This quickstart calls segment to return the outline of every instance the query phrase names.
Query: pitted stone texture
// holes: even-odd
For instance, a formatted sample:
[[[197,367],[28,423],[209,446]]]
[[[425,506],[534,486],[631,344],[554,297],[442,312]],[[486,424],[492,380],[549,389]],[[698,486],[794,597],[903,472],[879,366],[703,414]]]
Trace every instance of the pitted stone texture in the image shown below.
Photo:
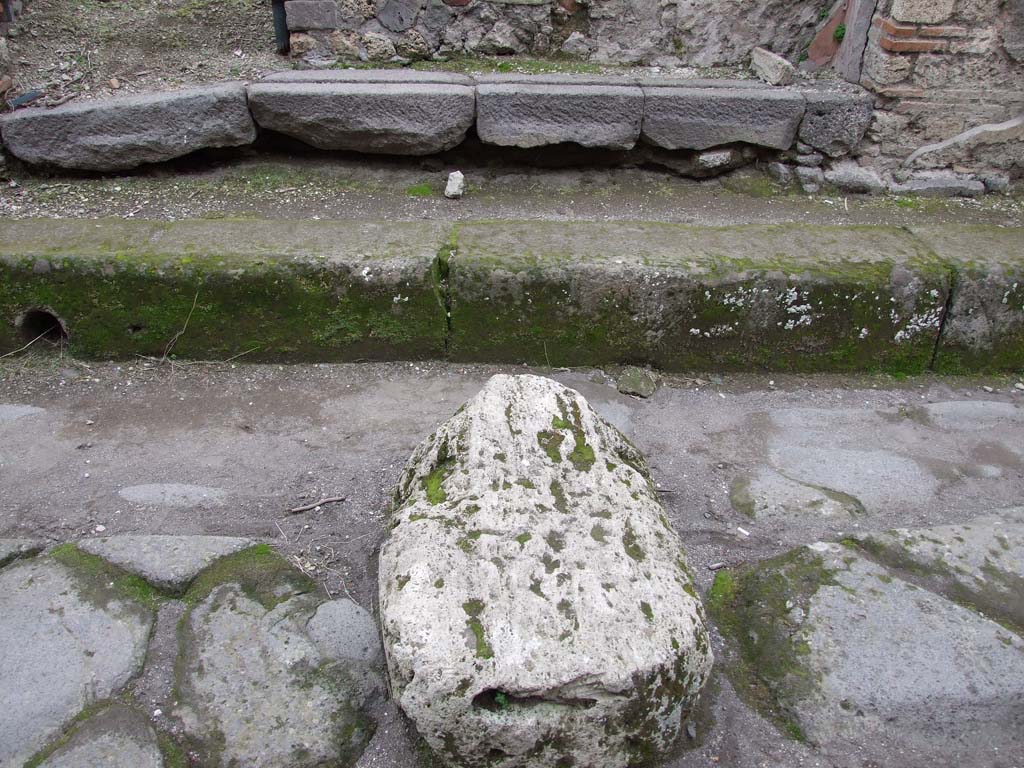
[[[382,629],[394,697],[433,749],[454,764],[537,767],[561,765],[620,766],[670,747],[680,732],[681,719],[705,681],[712,662],[700,604],[692,590],[679,539],[669,525],[638,452],[576,392],[543,377],[499,375],[415,451],[400,480],[391,536],[381,550],[379,580]]]
[[[773,559],[733,576],[737,587],[734,598],[725,601],[742,644],[746,661],[771,691],[771,710],[787,719],[810,742],[832,755],[850,755],[854,749],[860,762],[875,762],[884,755],[903,754],[914,765],[976,763],[983,753],[993,757],[992,766],[1019,753],[1019,735],[1024,727],[1024,640],[1014,632],[883,567],[850,548],[837,544],[815,544]]]
[[[481,83],[477,88],[477,132],[484,143],[527,148],[569,142],[588,147],[616,149],[632,149],[639,137],[645,99],[640,88],[628,86],[535,84],[531,83]]]
[[[140,576],[154,586],[175,593],[183,592],[199,573],[218,559],[251,546],[254,542],[244,538],[209,536],[139,535],[117,536],[82,540],[76,545],[82,550],[98,556],[123,569]]]
[[[41,541],[20,538],[16,539],[0,539],[0,568],[20,558],[34,555],[41,551],[45,545]]]
[[[151,610],[122,596],[103,579],[94,580],[46,556],[16,563],[0,571],[0,695],[0,766],[20,766],[55,737],[87,704],[116,694],[142,667],[153,618]]]
[[[296,595],[271,607],[252,599],[238,584],[226,583],[216,587],[186,617],[181,636],[183,653],[178,659],[179,699],[173,714],[181,718],[187,736],[205,766],[245,765],[249,768],[310,768],[323,765],[350,766],[357,760],[373,732],[373,724],[362,711],[379,686],[375,675],[363,666],[332,660],[306,633],[304,627],[317,608],[317,599],[310,595]]]
[[[89,719],[72,733],[67,740],[40,764],[40,768],[162,768],[164,764],[155,733],[149,724],[145,715],[121,705],[114,705]]]
[[[769,89],[644,87],[645,102],[642,134],[645,141],[667,149],[703,149],[738,142],[787,150],[793,145],[805,107],[804,98],[797,92]]]
[[[872,194],[879,194],[885,191],[885,184],[877,172],[872,169],[859,166],[854,160],[844,160],[836,163],[824,172],[825,182],[844,192]]]
[[[291,136],[320,149],[415,155],[431,154],[452,148],[462,141],[473,122],[475,111],[474,90],[469,86],[432,83],[374,83],[368,82],[322,83],[261,83],[250,86],[249,99],[253,115],[260,126]]]
[[[806,102],[806,112],[800,125],[799,140],[833,157],[838,157],[848,154],[861,143],[870,125],[873,115],[873,97],[864,91],[859,93],[803,91]]]
[[[53,109],[22,109],[0,121],[3,140],[10,152],[25,162],[78,170],[108,171],[129,169],[148,163],[167,161],[201,149],[247,145],[255,140],[255,127],[246,102],[245,86],[229,83],[179,91],[74,103]]]

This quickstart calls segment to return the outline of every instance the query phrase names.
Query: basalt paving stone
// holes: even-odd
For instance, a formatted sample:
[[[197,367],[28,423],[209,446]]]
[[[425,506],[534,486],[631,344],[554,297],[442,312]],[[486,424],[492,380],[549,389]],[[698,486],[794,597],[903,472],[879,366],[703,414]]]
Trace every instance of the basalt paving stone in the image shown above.
[[[62,730],[89,704],[113,696],[142,668],[154,613],[146,591],[121,572],[103,566],[71,547],[62,547],[51,555],[14,563],[0,572],[0,701],[0,766],[19,766],[62,734]]]

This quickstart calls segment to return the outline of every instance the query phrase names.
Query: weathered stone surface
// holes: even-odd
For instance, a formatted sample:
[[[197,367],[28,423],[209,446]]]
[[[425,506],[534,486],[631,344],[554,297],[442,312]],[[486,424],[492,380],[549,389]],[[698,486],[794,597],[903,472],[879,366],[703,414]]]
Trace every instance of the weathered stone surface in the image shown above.
[[[289,0],[285,4],[286,18],[288,29],[294,31],[300,31],[316,29],[324,29],[333,30],[339,26],[338,4],[332,0]]]
[[[180,633],[182,651],[177,663],[178,699],[173,712],[184,724],[186,742],[204,766],[246,765],[255,768],[275,768],[285,765],[303,768],[326,765],[349,766],[357,760],[375,728],[364,709],[379,692],[379,682],[368,666],[328,656],[329,644],[313,642],[305,627],[317,612],[321,599],[312,594],[316,587],[267,548],[257,547],[231,556],[195,583],[186,598],[193,606],[185,616]]]
[[[864,91],[854,94],[842,92],[803,91],[806,101],[806,112],[800,125],[799,139],[832,157],[847,155],[861,143],[870,125],[873,114],[873,97]]]
[[[249,87],[250,107],[259,126],[291,136],[320,149],[415,155],[431,154],[452,148],[463,140],[474,119],[475,101],[473,89],[467,86],[427,83],[318,82],[314,83],[258,83]]]
[[[928,144],[917,149],[902,162],[905,167],[941,167],[954,164],[965,155],[985,147],[1002,147],[1018,158],[1024,154],[1024,115],[996,124],[985,124],[979,125],[943,141]]]
[[[646,398],[651,396],[656,392],[658,385],[658,379],[651,371],[633,366],[629,366],[621,373],[617,381],[617,388],[619,392]]]
[[[783,57],[765,48],[757,47],[751,52],[751,67],[760,78],[771,85],[788,85],[793,82],[795,74],[795,67]]]
[[[853,519],[865,513],[863,505],[853,496],[826,487],[800,482],[770,468],[761,468],[751,476],[739,475],[730,484],[730,503],[735,510],[756,520],[779,520],[799,523],[818,518],[830,518]]]
[[[379,579],[382,628],[394,696],[429,744],[447,760],[466,765],[537,766],[573,765],[621,766],[669,747],[680,732],[680,716],[693,702],[710,669],[711,659],[698,599],[694,598],[680,543],[668,523],[639,453],[613,428],[599,418],[578,393],[541,377],[500,375],[416,450],[400,480],[391,535],[381,550]]]
[[[880,194],[885,191],[885,184],[877,172],[872,169],[863,167],[851,160],[844,160],[835,164],[824,172],[825,182],[843,192],[874,194]]]
[[[0,696],[0,765],[20,766],[49,742],[89,703],[116,694],[142,667],[153,618],[152,609],[133,598],[138,593],[117,574],[94,568],[71,548],[63,548],[51,556],[17,562],[0,571]]]
[[[260,80],[259,83],[369,83],[384,84],[388,83],[409,84],[447,84],[471,87],[475,84],[473,78],[460,74],[441,71],[424,71],[408,69],[309,69],[276,72]]]
[[[928,248],[905,232],[886,228],[812,230],[797,226],[702,229],[663,224],[536,221],[527,223],[462,223],[458,233],[458,255],[450,271],[452,327],[448,350],[453,359],[564,365],[649,364],[664,370],[714,370],[744,365],[779,370],[831,370],[869,367],[898,370],[923,370],[930,362],[948,287],[949,274]]]
[[[30,539],[19,538],[15,539],[0,539],[0,568],[20,558],[27,557],[34,555],[41,551],[45,545],[43,542]]]
[[[985,193],[985,188],[982,182],[975,180],[961,177],[952,172],[940,171],[924,171],[914,175],[905,182],[892,184],[890,190],[897,194],[907,194],[922,197],[977,197]]]
[[[877,4],[877,0],[849,0],[844,22],[845,26],[845,33],[834,63],[834,68],[846,81],[859,84],[861,79],[861,73],[865,49],[872,20]]]
[[[129,169],[148,163],[167,161],[204,148],[241,146],[253,142],[257,133],[246,102],[245,86],[229,83],[180,91],[72,103],[53,109],[32,108],[18,111],[0,120],[0,131],[8,150],[24,162],[81,170],[106,171]]]
[[[528,148],[571,141],[586,147],[631,149],[639,137],[644,108],[644,94],[638,87],[601,85],[566,85],[523,83],[484,83],[477,87],[477,132],[484,143]]]
[[[251,546],[253,541],[244,538],[213,536],[123,535],[102,538],[84,539],[76,544],[82,550],[98,556],[127,571],[140,576],[154,586],[175,593],[183,592],[192,580],[204,569],[220,558]]]
[[[792,146],[804,111],[804,98],[797,92],[768,89],[643,87],[645,99],[642,133],[644,140],[667,149],[702,149],[737,142],[742,142],[779,149],[787,149]]]
[[[385,28],[395,32],[400,32],[410,29],[413,25],[422,6],[422,0],[384,0],[378,12],[377,19]]]
[[[766,697],[760,704],[788,730],[842,761],[855,749],[860,762],[898,753],[921,763],[972,760],[971,756],[1015,754],[1024,720],[1020,704],[1024,691],[1024,642],[1018,634],[881,566],[854,549],[837,544],[815,544],[733,573],[719,573],[708,603],[722,631],[736,641],[742,666],[726,668],[757,678]]]
[[[817,193],[824,182],[824,175],[821,168],[799,165],[794,168],[796,176],[804,192],[810,194]]]
[[[1024,632],[1024,506],[995,511],[991,514],[977,517],[965,524],[940,526],[924,529],[899,528],[891,531],[854,535],[857,546],[878,562],[903,578],[939,593],[958,603],[971,606],[994,620]]]
[[[988,228],[959,225],[953,226],[913,227],[913,233],[956,269],[957,286],[946,320],[936,359],[936,370],[951,373],[973,370],[1009,371],[1024,368],[1024,228]]]
[[[383,654],[378,627],[372,616],[366,610],[349,600],[339,599],[322,603],[307,623],[306,630],[309,636],[326,657],[338,659],[348,659],[374,665],[383,660]]]
[[[943,22],[952,14],[955,4],[955,0],[893,0],[891,8],[892,17],[899,21],[920,24],[937,24]]]
[[[40,768],[146,768],[164,768],[164,763],[156,736],[145,715],[121,705],[115,704],[92,716],[83,724],[74,730],[70,736],[40,764]]]

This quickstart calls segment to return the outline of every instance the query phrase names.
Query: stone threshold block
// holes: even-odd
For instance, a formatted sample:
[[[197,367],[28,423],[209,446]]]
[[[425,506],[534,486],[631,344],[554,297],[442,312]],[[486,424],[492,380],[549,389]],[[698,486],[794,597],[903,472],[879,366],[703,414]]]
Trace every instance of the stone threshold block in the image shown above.
[[[912,373],[924,371],[931,361],[950,282],[949,271],[927,246],[902,229],[883,227],[810,227],[799,225],[703,228],[655,223],[531,222],[464,223],[458,227],[458,255],[450,265],[451,315],[449,358],[460,361],[512,362],[559,366],[647,363],[666,370],[886,371]]]
[[[8,151],[24,162],[75,170],[98,171],[116,171],[177,158],[201,149],[240,146],[252,143],[256,136],[256,129],[247,106],[245,86],[237,82],[184,90],[73,103],[52,109],[33,108],[21,110],[0,119],[0,132]]]
[[[762,87],[744,88],[645,86],[643,90],[644,97],[643,140],[655,146],[672,150],[685,149],[700,150],[736,142],[740,142],[782,150],[792,147],[805,111],[805,99],[800,92]]]
[[[259,127],[290,136],[319,149],[407,155],[428,155],[451,149],[463,141],[475,118],[475,92],[471,85],[428,78],[414,78],[396,82],[383,78],[321,79],[317,81],[266,81],[249,86],[249,106]]]
[[[52,312],[65,324],[71,353],[88,358],[131,358],[136,355],[163,356],[170,348],[174,355],[195,359],[223,359],[246,352],[246,359],[279,360],[426,359],[442,357],[446,328],[443,304],[438,298],[435,263],[437,252],[449,235],[440,223],[196,220],[177,222],[102,220],[0,221],[0,350],[16,349],[25,343],[15,322],[31,308]]]
[[[527,148],[563,143],[574,143],[585,147],[624,150],[632,149],[639,139],[644,110],[644,93],[635,85],[608,84],[600,79],[555,78],[543,82],[541,78],[530,78],[515,82],[498,79],[481,79],[477,86],[477,132],[482,141],[489,144]]]

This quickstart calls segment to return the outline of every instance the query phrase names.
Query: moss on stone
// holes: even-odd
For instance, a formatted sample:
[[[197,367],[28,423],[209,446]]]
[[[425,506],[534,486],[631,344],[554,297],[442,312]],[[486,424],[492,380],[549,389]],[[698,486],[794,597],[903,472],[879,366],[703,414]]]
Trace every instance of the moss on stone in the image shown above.
[[[646,557],[645,553],[631,524],[627,521],[622,539],[623,546],[626,553],[629,557],[638,562],[642,562]]]
[[[268,610],[296,595],[312,593],[317,589],[312,580],[295,568],[283,557],[266,544],[259,544],[219,559],[204,571],[195,579],[182,599],[190,607],[196,605],[222,584],[236,584],[246,596],[260,604]]]
[[[471,599],[463,604],[463,609],[468,617],[466,624],[474,636],[475,640],[475,652],[478,658],[489,659],[493,658],[493,651],[486,638],[486,634],[480,618],[485,606],[481,600]]]
[[[112,601],[138,605],[150,611],[156,610],[160,603],[169,596],[142,578],[109,563],[100,557],[83,551],[70,542],[54,548],[50,553],[50,557],[68,568],[75,580],[78,593],[82,598],[95,605],[105,607]]]
[[[816,679],[804,661],[807,647],[789,617],[790,611],[798,607],[806,614],[809,610],[811,599],[823,585],[835,585],[833,573],[825,567],[821,556],[806,548],[800,548],[735,572],[720,570],[708,594],[707,607],[723,635],[735,642],[740,662],[726,667],[737,692],[753,706],[776,723],[789,736],[803,740],[803,735],[795,718],[794,703],[812,694]]]

